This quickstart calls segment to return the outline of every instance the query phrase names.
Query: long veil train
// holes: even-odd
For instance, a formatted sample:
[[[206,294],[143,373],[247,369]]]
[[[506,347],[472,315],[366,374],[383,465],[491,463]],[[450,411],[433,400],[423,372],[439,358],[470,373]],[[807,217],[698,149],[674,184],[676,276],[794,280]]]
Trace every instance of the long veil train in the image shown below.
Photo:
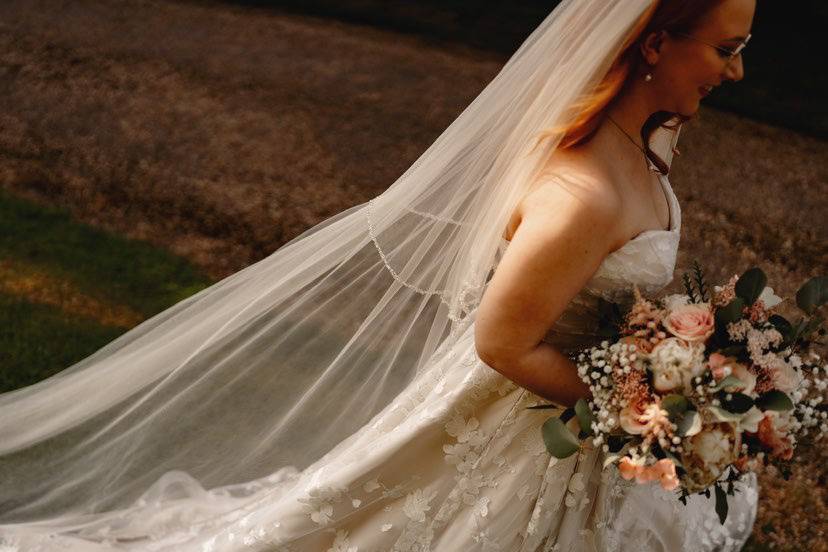
[[[495,264],[501,232],[519,198],[561,138],[558,134],[534,149],[537,134],[572,120],[571,104],[600,80],[634,28],[645,22],[659,2],[651,0],[564,0],[534,31],[493,80],[465,110],[393,185],[369,202],[352,207],[304,232],[269,256],[151,318],[88,357],[45,381],[0,396],[0,524],[47,523],[83,528],[87,514],[128,506],[170,470],[184,472],[207,489],[264,477],[286,467],[305,468],[365,424],[403,389],[441,346],[448,346],[463,330],[480,299]],[[669,162],[678,131],[659,129],[652,149]]]

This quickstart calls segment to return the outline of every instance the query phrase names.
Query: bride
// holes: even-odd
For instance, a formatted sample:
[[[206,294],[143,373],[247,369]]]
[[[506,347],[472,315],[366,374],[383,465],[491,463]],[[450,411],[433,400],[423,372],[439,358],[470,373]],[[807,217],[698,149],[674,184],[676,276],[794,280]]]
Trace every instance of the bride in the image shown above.
[[[684,506],[676,494],[622,480],[613,466],[603,470],[604,450],[585,441],[580,453],[559,461],[546,452],[539,428],[554,411],[527,408],[548,401],[565,406],[588,394],[571,361],[571,353],[595,343],[598,298],[627,302],[635,284],[645,293],[657,293],[672,280],[681,226],[681,209],[667,177],[681,123],[691,118],[709,89],[744,76],[740,53],[749,38],[756,0],[564,0],[537,28],[482,93],[388,190],[319,224],[260,261],[151,318],[81,362],[36,385],[0,395],[0,551],[404,551],[739,550],[752,531],[758,494],[754,477],[739,485],[722,526],[708,497],[693,494]]]

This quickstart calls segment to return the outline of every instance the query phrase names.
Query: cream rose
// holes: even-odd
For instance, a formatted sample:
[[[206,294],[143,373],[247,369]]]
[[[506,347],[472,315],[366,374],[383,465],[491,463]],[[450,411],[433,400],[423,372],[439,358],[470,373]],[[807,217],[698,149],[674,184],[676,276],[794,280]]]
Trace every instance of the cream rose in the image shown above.
[[[700,343],[686,343],[679,338],[671,337],[663,340],[656,345],[650,354],[651,366],[654,375],[653,382],[654,387],[660,392],[667,392],[683,386],[688,392],[692,386],[692,379],[704,372],[703,356],[704,346]]]
[[[726,467],[737,459],[741,444],[741,440],[734,427],[728,424],[705,425],[703,431],[693,436],[686,445],[681,459],[686,471],[683,481],[685,488],[692,493],[703,490],[713,483],[723,472]]]
[[[662,303],[665,309],[669,312],[673,311],[683,306],[688,304],[689,299],[687,295],[683,294],[672,294],[662,298]]]
[[[715,326],[714,316],[707,302],[698,304],[689,304],[678,306],[667,315],[662,322],[666,329],[675,336],[689,342],[703,342],[714,332]]]

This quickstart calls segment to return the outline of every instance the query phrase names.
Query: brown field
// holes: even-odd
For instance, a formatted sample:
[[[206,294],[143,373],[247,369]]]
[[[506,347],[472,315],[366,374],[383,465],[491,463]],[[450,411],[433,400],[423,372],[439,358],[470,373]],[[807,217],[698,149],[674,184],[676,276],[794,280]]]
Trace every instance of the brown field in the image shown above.
[[[152,0],[114,1],[5,0],[0,6],[0,186],[19,195],[68,208],[78,220],[162,246],[192,260],[217,279],[262,258],[305,229],[348,206],[364,202],[389,187],[494,76],[505,59],[464,48],[350,24],[200,2]],[[703,107],[697,120],[685,125],[670,180],[682,204],[682,241],[673,288],[680,290],[680,277],[694,259],[703,260],[711,281],[718,282],[755,264],[764,269],[777,294],[790,297],[807,277],[828,273],[828,149],[825,142]],[[762,475],[763,495],[754,540],[786,550],[828,550],[824,541],[828,503],[824,447],[801,450],[802,460],[788,484],[771,474]]]

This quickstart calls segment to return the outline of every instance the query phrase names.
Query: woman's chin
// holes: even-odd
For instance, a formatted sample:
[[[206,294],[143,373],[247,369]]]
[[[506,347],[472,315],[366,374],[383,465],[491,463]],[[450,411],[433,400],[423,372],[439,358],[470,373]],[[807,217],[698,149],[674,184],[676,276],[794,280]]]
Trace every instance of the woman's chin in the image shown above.
[[[696,100],[692,105],[686,104],[676,111],[676,112],[685,117],[692,117],[696,115],[700,107],[700,100]]]

